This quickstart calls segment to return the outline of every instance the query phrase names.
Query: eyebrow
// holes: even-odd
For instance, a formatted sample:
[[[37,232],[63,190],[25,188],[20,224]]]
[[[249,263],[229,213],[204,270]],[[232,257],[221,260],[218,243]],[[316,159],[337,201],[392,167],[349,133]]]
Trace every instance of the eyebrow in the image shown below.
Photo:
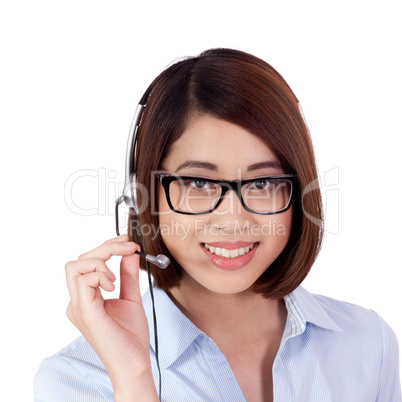
[[[247,171],[251,171],[268,168],[274,168],[281,169],[282,167],[282,165],[277,161],[263,161],[265,162],[261,162],[250,165],[247,169]]]
[[[209,162],[200,161],[196,160],[188,160],[180,165],[175,171],[177,172],[180,170],[188,167],[193,168],[201,168],[206,169],[212,171],[217,171],[218,169],[216,165]],[[262,169],[270,168],[274,168],[281,169],[282,168],[281,164],[277,161],[266,161],[260,162],[248,166],[247,171],[252,171]]]
[[[218,170],[216,165],[208,162],[199,161],[195,160],[188,160],[179,166],[176,170],[176,172],[177,172],[182,169],[187,167],[194,168],[202,168],[213,171],[217,171]]]

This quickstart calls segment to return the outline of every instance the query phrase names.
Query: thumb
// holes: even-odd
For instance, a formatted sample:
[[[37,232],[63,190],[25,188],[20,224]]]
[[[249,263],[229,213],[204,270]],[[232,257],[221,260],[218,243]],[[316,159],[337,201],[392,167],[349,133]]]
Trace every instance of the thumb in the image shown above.
[[[132,254],[130,255],[122,257],[120,265],[120,299],[128,300],[130,301],[142,303],[139,282],[139,254]]]

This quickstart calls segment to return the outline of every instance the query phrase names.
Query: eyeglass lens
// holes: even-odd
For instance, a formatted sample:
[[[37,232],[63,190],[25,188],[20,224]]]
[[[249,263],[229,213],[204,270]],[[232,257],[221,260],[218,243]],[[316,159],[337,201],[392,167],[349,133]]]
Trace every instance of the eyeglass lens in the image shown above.
[[[223,191],[222,186],[216,183],[210,182],[204,179],[194,179],[184,179],[175,180],[170,183],[169,192],[170,200],[174,209],[188,213],[201,213],[213,210],[219,201]],[[259,213],[274,213],[286,209],[290,201],[292,190],[292,184],[290,180],[282,179],[255,179],[257,180],[244,184],[241,188],[241,195],[246,206],[252,211]]]

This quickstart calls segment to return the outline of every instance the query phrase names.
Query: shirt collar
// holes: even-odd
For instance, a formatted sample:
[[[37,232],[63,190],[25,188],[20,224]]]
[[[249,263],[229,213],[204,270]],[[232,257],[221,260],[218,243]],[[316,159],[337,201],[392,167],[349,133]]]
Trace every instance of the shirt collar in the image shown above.
[[[198,328],[185,316],[164,291],[153,287],[157,322],[159,350],[159,358],[161,366],[166,368],[176,361],[197,338],[205,339],[206,335]],[[298,287],[295,291],[284,297],[288,315],[284,338],[298,335],[304,332],[307,322],[325,329],[336,331],[342,331],[342,329],[332,320],[316,298],[302,287]],[[152,303],[149,289],[143,297],[143,303],[149,326],[151,348],[155,351],[154,330],[153,320]]]
[[[161,366],[166,368],[172,364],[194,341],[198,337],[204,333],[194,325],[180,310],[163,290],[153,287],[157,323],[159,354],[159,358]],[[146,315],[149,323],[150,341],[151,347],[155,352],[155,344],[152,305],[149,289],[143,297],[143,303]]]
[[[287,329],[288,333],[285,335],[294,336],[304,332],[307,322],[322,328],[335,331],[343,331],[330,317],[319,302],[316,297],[300,286],[295,291],[284,297],[285,304],[288,311]]]

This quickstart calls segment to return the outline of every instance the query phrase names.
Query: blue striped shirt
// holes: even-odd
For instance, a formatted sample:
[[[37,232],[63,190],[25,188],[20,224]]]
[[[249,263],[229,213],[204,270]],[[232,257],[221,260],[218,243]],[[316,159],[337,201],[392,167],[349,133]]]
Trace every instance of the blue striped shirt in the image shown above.
[[[391,328],[374,312],[361,307],[321,296],[313,295],[300,287],[285,298],[287,313],[287,322],[279,349],[272,368],[274,401],[327,402],[368,402],[372,401],[391,402],[401,402],[401,395],[398,360],[399,353],[397,340]],[[212,339],[202,332],[178,309],[165,292],[155,289],[155,299],[158,323],[160,361],[162,376],[162,401],[227,402],[246,401],[227,361]],[[81,337],[61,351],[43,361],[36,375],[34,389],[36,402],[72,401],[77,402],[113,401],[113,391],[109,377],[101,361],[85,339]],[[143,298],[144,307],[150,324],[151,343],[150,349],[155,385],[159,385],[154,350],[151,299],[148,291]]]

